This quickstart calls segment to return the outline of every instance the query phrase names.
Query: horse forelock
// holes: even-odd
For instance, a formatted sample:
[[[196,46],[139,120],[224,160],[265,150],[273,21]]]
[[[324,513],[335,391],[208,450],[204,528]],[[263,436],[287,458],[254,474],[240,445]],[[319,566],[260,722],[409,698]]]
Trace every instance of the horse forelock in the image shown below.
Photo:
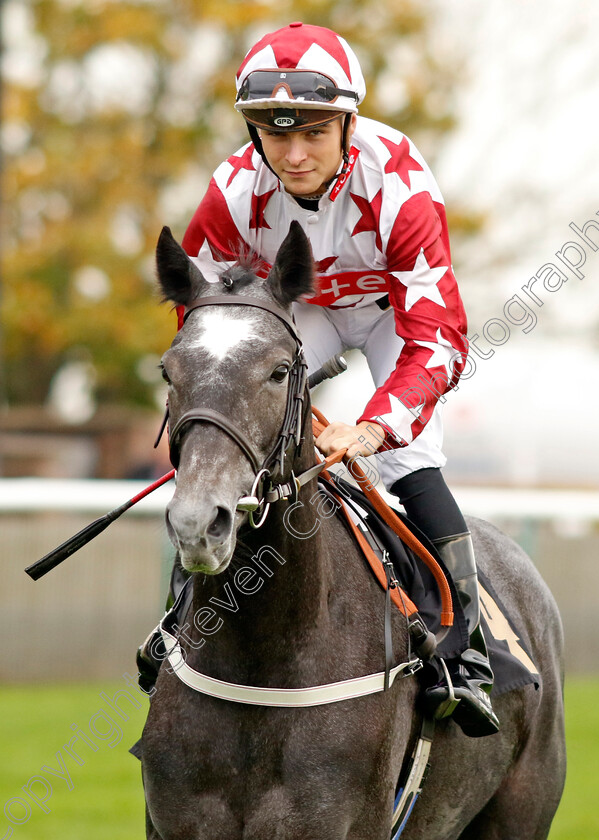
[[[245,243],[241,243],[238,249],[236,266],[256,276],[263,263],[259,256],[250,246]]]
[[[255,266],[238,263],[224,270],[219,276],[220,284],[231,291],[240,292],[238,291],[249,286],[260,287],[262,284],[256,273]]]
[[[247,243],[239,242],[236,247],[231,243],[229,249],[230,253],[237,255],[232,265],[230,257],[218,251],[212,251],[213,255],[217,262],[222,264],[222,270],[217,272],[220,283],[229,279],[233,281],[237,289],[253,284],[258,285],[262,284],[258,275],[263,263],[258,255]]]

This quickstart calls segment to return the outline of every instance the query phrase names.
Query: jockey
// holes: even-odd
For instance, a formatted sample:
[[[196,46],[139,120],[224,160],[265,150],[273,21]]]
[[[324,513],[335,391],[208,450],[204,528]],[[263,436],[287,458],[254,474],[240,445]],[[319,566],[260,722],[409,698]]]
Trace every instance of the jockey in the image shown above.
[[[493,678],[480,625],[477,574],[472,543],[465,520],[444,480],[440,398],[457,383],[467,358],[466,320],[452,268],[443,198],[424,160],[408,137],[393,128],[356,115],[366,89],[358,59],[345,40],[330,30],[297,22],[265,36],[248,52],[236,76],[236,108],[246,120],[251,141],[218,167],[185,235],[182,245],[207,279],[216,278],[244,247],[257,255],[267,273],[292,220],[299,221],[311,241],[319,284],[315,296],[293,305],[310,373],[338,352],[359,347],[367,359],[375,387],[355,425],[333,421],[315,442],[325,455],[346,447],[350,456],[377,454],[377,468],[387,489],[399,498],[408,516],[435,545],[454,580],[468,625],[470,647],[446,664],[458,704],[449,702],[450,688],[446,678],[425,692],[425,704],[436,717],[450,713],[468,736],[496,733],[499,725],[489,699]]]

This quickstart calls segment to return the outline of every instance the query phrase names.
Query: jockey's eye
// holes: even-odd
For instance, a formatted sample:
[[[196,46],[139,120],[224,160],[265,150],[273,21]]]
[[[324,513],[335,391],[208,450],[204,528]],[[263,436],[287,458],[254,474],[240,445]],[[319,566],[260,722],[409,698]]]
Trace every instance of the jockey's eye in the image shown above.
[[[271,375],[270,379],[278,383],[282,383],[286,378],[290,368],[288,364],[282,364],[277,366]]]
[[[167,384],[171,384],[171,381],[166,371],[163,363],[160,363],[158,367],[159,367],[163,379]]]

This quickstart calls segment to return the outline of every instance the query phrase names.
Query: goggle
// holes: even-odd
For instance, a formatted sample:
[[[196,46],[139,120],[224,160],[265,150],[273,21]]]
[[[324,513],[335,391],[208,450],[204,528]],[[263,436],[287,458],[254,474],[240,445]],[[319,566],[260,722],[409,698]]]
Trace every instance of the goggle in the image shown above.
[[[337,88],[332,80],[323,74],[311,71],[297,70],[276,71],[266,70],[256,70],[249,74],[241,86],[236,101],[267,100],[274,99],[277,92],[282,88],[289,94],[290,98],[301,101],[332,103],[339,96],[349,97],[357,101],[358,96],[354,91]]]

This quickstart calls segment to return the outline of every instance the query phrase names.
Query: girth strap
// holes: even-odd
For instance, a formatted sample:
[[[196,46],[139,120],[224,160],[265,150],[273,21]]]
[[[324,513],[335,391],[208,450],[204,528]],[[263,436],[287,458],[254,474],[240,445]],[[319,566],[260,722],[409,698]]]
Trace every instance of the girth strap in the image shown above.
[[[171,668],[182,682],[198,692],[231,702],[273,707],[300,708],[328,704],[381,692],[385,689],[386,677],[384,672],[377,673],[327,684],[298,688],[270,688],[231,683],[214,678],[192,669],[185,660],[185,656],[176,637],[171,634],[161,622],[159,626]],[[398,664],[391,669],[388,682],[391,686],[396,678],[410,676],[422,666],[421,659],[414,657]]]
[[[425,780],[435,729],[435,720],[425,717],[423,720],[420,735],[410,760],[408,775],[397,794],[394,806],[392,825],[391,840],[398,840],[404,829],[422,789]]]

